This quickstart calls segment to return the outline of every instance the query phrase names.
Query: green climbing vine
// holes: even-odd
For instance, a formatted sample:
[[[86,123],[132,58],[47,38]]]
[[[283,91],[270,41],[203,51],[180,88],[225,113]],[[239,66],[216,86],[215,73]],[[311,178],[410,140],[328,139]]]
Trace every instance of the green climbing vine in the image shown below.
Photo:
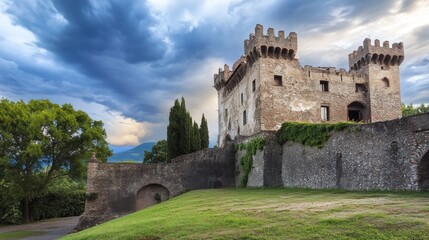
[[[351,131],[359,131],[359,129],[356,125],[356,123],[350,122],[326,123],[316,123],[288,122],[284,122],[282,126],[278,133],[277,137],[277,141],[281,146],[288,141],[292,141],[303,144],[308,146],[323,147],[323,145],[329,138],[332,132],[336,132],[341,131],[348,129]],[[351,128],[352,126],[356,127]]]
[[[256,153],[258,150],[262,150],[265,144],[265,139],[262,137],[258,137],[253,139],[246,143],[242,143],[238,146],[238,150],[243,151],[244,149],[245,153],[245,154],[241,159],[240,163],[243,169],[244,174],[241,178],[241,185],[242,187],[246,187],[251,169],[252,169],[253,161],[253,157]]]

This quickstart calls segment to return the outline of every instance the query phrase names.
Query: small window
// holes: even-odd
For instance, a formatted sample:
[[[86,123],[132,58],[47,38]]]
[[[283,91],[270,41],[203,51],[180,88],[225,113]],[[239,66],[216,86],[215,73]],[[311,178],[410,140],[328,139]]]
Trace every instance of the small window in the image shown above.
[[[356,83],[355,92],[367,92],[367,90],[364,84],[358,83]]]
[[[241,92],[240,101],[242,105],[244,101],[244,99],[243,92],[242,94]]]
[[[329,107],[327,106],[321,106],[321,121],[329,121]]]
[[[382,80],[384,88],[385,87],[390,87],[390,83],[388,78],[384,77]]]
[[[247,117],[246,110],[244,110],[243,113],[243,125],[246,125],[247,121]]]
[[[276,86],[280,86],[284,85],[282,83],[282,76],[278,75],[274,75],[274,85]]]
[[[225,109],[225,117],[224,115],[225,121],[228,117],[228,109]]]
[[[329,90],[329,88],[328,81],[320,81],[320,85],[321,91],[326,92],[330,91]]]
[[[252,91],[253,93],[256,89],[256,80],[253,80],[252,83]]]

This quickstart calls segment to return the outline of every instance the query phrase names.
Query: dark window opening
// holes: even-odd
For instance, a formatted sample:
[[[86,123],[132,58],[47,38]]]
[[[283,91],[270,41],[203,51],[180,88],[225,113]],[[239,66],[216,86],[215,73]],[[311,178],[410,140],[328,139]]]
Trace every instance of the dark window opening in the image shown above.
[[[329,90],[329,85],[328,81],[320,81],[320,85],[321,91],[326,92],[330,91]]]
[[[364,122],[368,121],[368,111],[366,107],[366,106],[359,102],[355,102],[357,101],[353,102],[347,106],[348,120],[349,121],[360,122]]]
[[[308,77],[312,76],[311,75],[309,70],[308,73]]]
[[[243,125],[246,125],[247,121],[247,117],[246,110],[244,110],[243,113]]]
[[[329,121],[329,107],[327,106],[322,106],[321,109],[321,121]]]
[[[382,80],[384,87],[390,87],[390,83],[388,78],[384,77]]]
[[[343,76],[341,75],[340,74],[341,82],[343,81]]]
[[[241,93],[241,97],[240,98],[241,104],[243,104],[244,98],[243,93]]]
[[[280,86],[284,85],[282,83],[282,76],[278,75],[274,75],[274,85],[276,86]]]
[[[256,89],[256,80],[253,80],[252,83],[252,91],[253,93]]]
[[[361,111],[357,110],[349,110],[348,113],[348,117],[349,121],[358,122],[360,122],[362,120],[362,116]]]
[[[355,88],[355,92],[367,92],[366,86],[365,85],[360,83],[356,83]]]

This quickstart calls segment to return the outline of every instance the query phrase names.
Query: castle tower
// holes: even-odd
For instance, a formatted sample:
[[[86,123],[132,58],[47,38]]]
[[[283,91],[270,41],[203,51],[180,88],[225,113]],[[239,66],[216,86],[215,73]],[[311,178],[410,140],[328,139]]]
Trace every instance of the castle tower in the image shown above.
[[[404,59],[404,50],[403,43],[394,43],[391,48],[388,41],[384,41],[382,46],[380,46],[380,42],[377,38],[372,46],[371,43],[371,39],[366,38],[361,46],[355,51],[348,56],[349,60],[349,65],[351,70],[363,75],[368,78],[368,88],[370,120],[372,122],[382,121],[396,119],[402,117],[401,109],[400,88],[400,76],[399,67]]]

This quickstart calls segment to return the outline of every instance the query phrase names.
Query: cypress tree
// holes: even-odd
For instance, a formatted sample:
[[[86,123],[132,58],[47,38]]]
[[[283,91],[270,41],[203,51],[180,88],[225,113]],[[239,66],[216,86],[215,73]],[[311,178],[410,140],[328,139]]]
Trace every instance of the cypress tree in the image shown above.
[[[200,126],[200,139],[201,145],[200,149],[204,149],[209,147],[209,137],[208,126],[207,121],[204,115],[203,113]]]
[[[191,147],[190,152],[194,152],[200,150],[201,143],[200,138],[200,133],[199,129],[198,124],[194,121],[192,129]]]
[[[180,107],[179,134],[179,139],[180,139],[179,143],[179,147],[180,155],[186,154],[190,152],[190,142],[191,134],[190,136],[191,131],[190,130],[192,126],[192,120],[189,113],[186,111],[186,107],[185,100],[182,96]]]
[[[168,161],[180,155],[180,148],[179,144],[181,139],[179,134],[180,126],[181,106],[178,100],[179,99],[176,99],[174,105],[170,110],[169,120],[169,124],[167,128],[167,157]]]

